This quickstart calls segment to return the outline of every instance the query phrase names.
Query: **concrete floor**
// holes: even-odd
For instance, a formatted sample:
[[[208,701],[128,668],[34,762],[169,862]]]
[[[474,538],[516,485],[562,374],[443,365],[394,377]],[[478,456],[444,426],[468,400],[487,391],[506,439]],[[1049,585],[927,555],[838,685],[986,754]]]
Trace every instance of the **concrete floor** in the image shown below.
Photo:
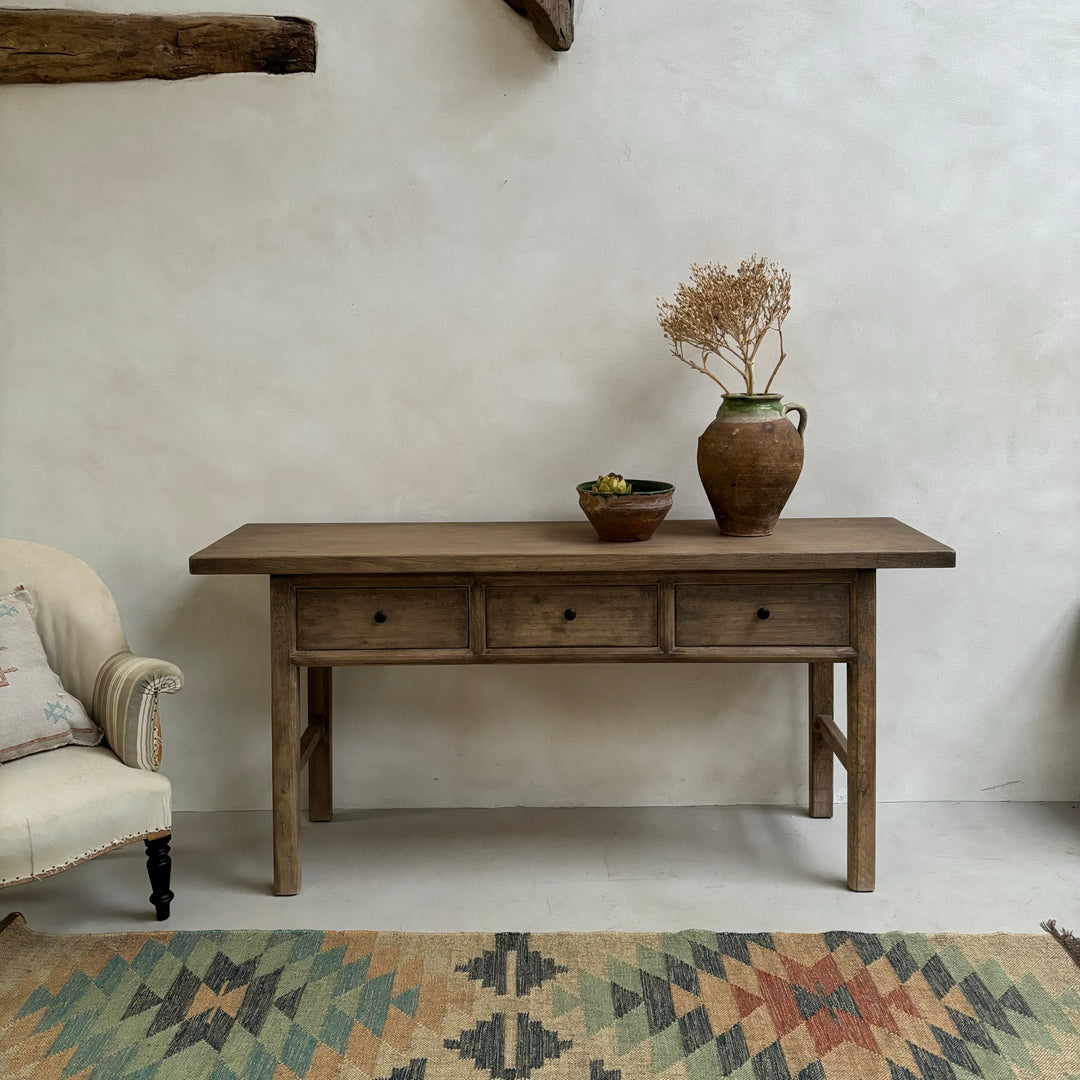
[[[631,808],[342,811],[331,824],[303,823],[304,885],[297,897],[275,898],[272,893],[269,813],[177,813],[174,822],[174,914],[164,928],[358,928],[427,931],[520,929],[553,931],[682,929],[823,931],[827,929],[991,932],[1035,932],[1047,917],[1080,930],[1080,805],[1023,803],[903,803],[878,807],[878,889],[873,894],[853,894],[844,887],[844,806],[832,820],[810,820],[802,810],[774,807]],[[100,857],[70,871],[0,893],[0,916],[19,909],[36,930],[56,932],[133,930],[154,928],[141,843]]]

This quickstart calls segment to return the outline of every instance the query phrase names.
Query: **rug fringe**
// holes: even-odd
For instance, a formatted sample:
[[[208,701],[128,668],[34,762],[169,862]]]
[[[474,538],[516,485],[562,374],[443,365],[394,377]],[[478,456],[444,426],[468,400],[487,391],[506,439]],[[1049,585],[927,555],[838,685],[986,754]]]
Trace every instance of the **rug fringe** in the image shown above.
[[[1054,919],[1040,923],[1041,928],[1055,938],[1062,946],[1076,965],[1080,968],[1080,939],[1072,931],[1058,928]]]

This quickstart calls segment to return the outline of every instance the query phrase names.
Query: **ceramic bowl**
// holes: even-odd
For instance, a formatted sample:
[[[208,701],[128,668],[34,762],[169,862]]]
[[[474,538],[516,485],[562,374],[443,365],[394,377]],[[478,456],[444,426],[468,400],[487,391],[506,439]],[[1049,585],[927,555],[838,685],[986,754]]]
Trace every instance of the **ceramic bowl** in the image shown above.
[[[580,506],[602,540],[618,542],[645,541],[651,537],[672,506],[674,486],[666,482],[629,479],[632,491],[628,494],[600,494],[591,490],[594,480],[577,485]]]

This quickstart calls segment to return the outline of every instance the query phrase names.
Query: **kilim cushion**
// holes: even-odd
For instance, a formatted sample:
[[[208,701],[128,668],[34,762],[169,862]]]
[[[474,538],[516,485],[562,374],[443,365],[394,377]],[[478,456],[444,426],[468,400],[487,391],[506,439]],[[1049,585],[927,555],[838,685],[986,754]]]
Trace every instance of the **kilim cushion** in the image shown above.
[[[50,667],[35,625],[33,603],[29,591],[21,587],[0,599],[0,763],[70,743],[95,746],[102,739],[102,733],[89,718],[81,702],[65,690],[58,676]]]

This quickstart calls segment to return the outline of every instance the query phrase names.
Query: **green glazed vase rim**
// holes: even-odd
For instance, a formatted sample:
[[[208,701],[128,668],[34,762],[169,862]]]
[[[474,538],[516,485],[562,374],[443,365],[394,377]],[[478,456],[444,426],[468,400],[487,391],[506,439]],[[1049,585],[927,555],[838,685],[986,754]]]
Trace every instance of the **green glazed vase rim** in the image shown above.
[[[760,394],[746,394],[748,393],[734,394],[726,393],[722,395],[724,400],[730,400],[734,399],[739,400],[764,401],[782,401],[783,395],[778,393]]]
[[[592,486],[597,481],[591,480],[577,485],[576,489],[579,493],[608,498],[608,497],[621,498],[632,497],[636,495],[654,495],[674,492],[675,488],[673,484],[661,481],[655,481],[626,478],[626,482],[631,485],[632,490],[628,493],[604,492],[598,492],[591,490]]]

